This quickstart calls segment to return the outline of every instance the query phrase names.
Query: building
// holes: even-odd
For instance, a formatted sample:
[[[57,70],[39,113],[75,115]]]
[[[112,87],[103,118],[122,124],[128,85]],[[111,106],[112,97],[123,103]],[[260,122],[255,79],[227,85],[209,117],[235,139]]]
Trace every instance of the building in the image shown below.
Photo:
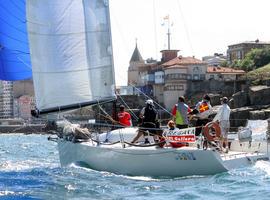
[[[13,116],[19,118],[21,118],[29,120],[31,117],[31,110],[35,108],[34,88],[32,79],[27,80],[17,81],[13,82],[13,89],[14,105]]]
[[[11,81],[0,81],[0,118],[13,118],[13,85]]]
[[[136,45],[130,60],[129,62],[128,75],[128,85],[133,85],[135,86],[140,85],[141,81],[139,72],[139,68],[145,65],[145,62],[142,57],[139,51],[136,42]]]
[[[136,44],[135,48],[132,55],[129,63],[128,74],[128,86],[135,87],[132,91],[129,87],[128,92],[126,88],[121,89],[123,90],[119,90],[123,93],[125,93],[124,89],[125,90],[129,93],[133,91],[133,94],[138,94],[142,93],[153,98],[154,98],[154,92],[158,86],[156,88],[152,87],[155,85],[155,81],[161,81],[161,84],[163,84],[162,80],[155,79],[155,76],[161,76],[162,78],[162,71],[161,74],[157,73],[159,63],[155,60],[151,58],[146,60],[143,59]],[[164,100],[162,99],[164,98],[160,99],[158,100]]]
[[[178,56],[179,50],[161,50],[162,57],[160,62],[152,59],[143,60],[136,44],[130,63],[128,81],[133,84],[132,86],[154,99],[170,110],[175,103],[176,103],[179,96],[189,96],[198,92],[202,93],[203,92],[220,91],[224,82],[228,82],[228,85],[234,85],[234,81],[246,73],[242,70],[237,70],[230,68],[220,67],[220,62],[226,61],[223,55],[216,55],[205,58],[207,61],[203,61],[194,57],[188,57]],[[127,88],[121,93],[131,93],[125,91],[135,91],[128,88]],[[216,80],[216,82],[210,84],[209,80]],[[208,63],[212,63],[214,65],[209,65]],[[211,86],[214,84],[215,87]]]
[[[207,67],[206,80],[210,80],[227,81],[231,81],[238,80],[240,76],[244,75],[245,73],[246,72],[242,70],[238,70],[227,67],[213,66],[209,66]]]
[[[187,88],[188,81],[203,81],[206,79],[207,63],[204,62],[194,57],[188,57],[178,56],[162,64],[163,69],[165,74],[164,91],[164,104],[166,108],[170,108],[174,105],[177,100],[179,96],[185,96],[188,86]]]
[[[223,63],[227,61],[227,56],[226,56],[222,54],[216,53],[212,56],[204,56],[202,59],[202,61],[206,62],[208,65],[213,66],[219,66]]]
[[[129,83],[133,83],[135,87],[139,88],[142,92],[153,98],[166,107],[170,108],[177,100],[179,96],[185,95],[187,88],[187,80],[201,81],[205,80],[206,76],[207,67],[207,63],[200,60],[194,57],[188,57],[178,56],[179,50],[161,50],[162,56],[161,61],[157,62],[156,60],[150,59],[143,63],[138,49],[136,44],[136,46],[132,56],[128,73],[128,79]]]
[[[32,80],[24,80],[22,81],[13,81],[15,82],[7,81],[0,81],[0,118],[20,118],[27,119],[31,118],[31,109],[35,108],[34,89]]]
[[[257,48],[260,49],[270,47],[270,43],[268,42],[262,42],[257,39],[258,40],[253,41],[249,41],[236,44],[230,45],[228,46],[227,55],[227,59],[230,64],[231,64],[236,60],[240,60],[244,59],[244,58],[248,52],[249,52],[253,49]]]

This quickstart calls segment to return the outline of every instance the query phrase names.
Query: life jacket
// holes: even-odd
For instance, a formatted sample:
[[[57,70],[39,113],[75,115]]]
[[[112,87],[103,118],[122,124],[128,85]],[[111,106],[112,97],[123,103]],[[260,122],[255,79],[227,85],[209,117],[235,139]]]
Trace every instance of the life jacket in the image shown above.
[[[211,113],[212,115],[212,108],[209,102],[201,101],[203,102],[199,102],[196,106],[196,110],[199,112],[195,115],[200,119],[206,119],[208,118]]]
[[[143,122],[150,122],[155,123],[156,121],[157,111],[153,108],[145,107],[145,110]]]
[[[175,121],[177,125],[189,124],[188,123],[187,113],[190,111],[189,106],[184,103],[178,103],[177,105],[176,103],[173,109],[172,113],[175,117]]]
[[[199,106],[199,113],[202,113],[208,110],[209,110],[209,106],[208,106],[207,102],[202,102]]]

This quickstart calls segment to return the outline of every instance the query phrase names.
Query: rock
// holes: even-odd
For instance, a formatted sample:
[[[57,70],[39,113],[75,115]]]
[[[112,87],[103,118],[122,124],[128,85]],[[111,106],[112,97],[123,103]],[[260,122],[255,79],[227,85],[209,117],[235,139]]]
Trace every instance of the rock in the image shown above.
[[[270,98],[266,98],[270,96],[270,87],[266,86],[253,86],[251,87],[250,87],[249,91],[250,105],[263,105],[270,104]]]
[[[233,128],[237,129],[240,126],[245,126],[247,122],[247,118],[248,120],[250,116],[250,111],[254,110],[253,109],[253,108],[248,107],[244,107],[242,108],[232,109],[231,111],[230,120],[232,130]]]
[[[260,111],[254,110],[256,111],[250,111],[249,114],[249,119],[254,120],[261,120],[266,119],[265,112],[264,111]]]
[[[214,106],[222,104],[220,102],[220,100],[221,96],[218,94],[209,94],[211,101],[211,105]]]
[[[270,118],[270,109],[266,109],[265,111],[264,109],[265,115],[266,120],[267,119]]]
[[[249,102],[248,93],[243,91],[239,91],[241,92],[236,92],[238,93],[233,94],[232,99],[233,97],[233,103],[232,107],[234,108],[238,108],[243,107],[249,105]]]

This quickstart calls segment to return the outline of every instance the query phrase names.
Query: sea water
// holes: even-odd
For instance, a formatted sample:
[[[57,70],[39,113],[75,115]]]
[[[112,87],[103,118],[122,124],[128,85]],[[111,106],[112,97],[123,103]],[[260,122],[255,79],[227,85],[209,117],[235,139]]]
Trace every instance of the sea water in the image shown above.
[[[196,176],[165,179],[157,179],[149,177],[133,177],[113,174],[106,172],[100,172],[74,165],[64,168],[60,167],[56,142],[47,141],[47,135],[3,134],[0,137],[0,199],[106,199],[191,199],[205,199],[209,200],[226,199],[270,199],[270,163],[265,161],[259,161],[253,166],[234,170],[224,173],[208,176]]]

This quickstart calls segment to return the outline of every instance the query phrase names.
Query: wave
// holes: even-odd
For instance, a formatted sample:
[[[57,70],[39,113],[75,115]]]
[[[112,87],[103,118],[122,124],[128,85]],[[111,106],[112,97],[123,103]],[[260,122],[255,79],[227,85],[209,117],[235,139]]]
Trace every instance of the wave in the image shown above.
[[[41,161],[30,160],[18,161],[13,161],[9,160],[7,161],[2,161],[0,165],[0,171],[6,171],[4,172],[11,171],[21,171],[30,170],[36,168],[55,168],[59,167],[59,165],[58,163],[54,163]]]
[[[255,163],[255,167],[263,171],[269,176],[270,176],[270,162],[268,161],[258,161]]]

